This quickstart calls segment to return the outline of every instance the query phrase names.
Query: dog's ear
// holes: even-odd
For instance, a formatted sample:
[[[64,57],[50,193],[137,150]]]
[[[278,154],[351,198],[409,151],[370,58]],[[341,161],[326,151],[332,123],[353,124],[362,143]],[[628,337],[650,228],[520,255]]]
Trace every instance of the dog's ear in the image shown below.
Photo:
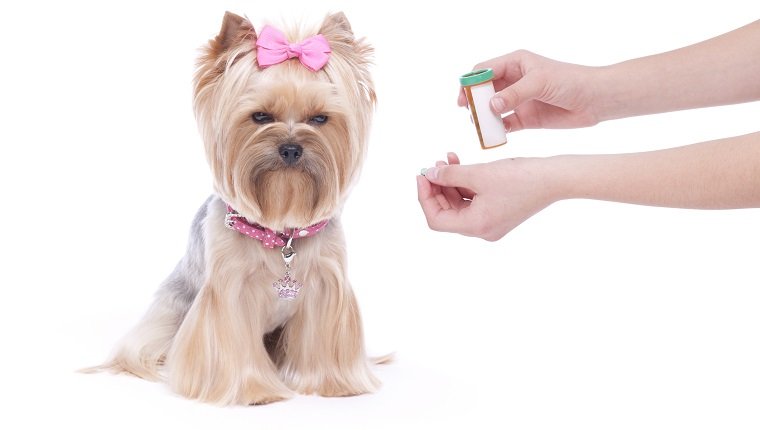
[[[204,91],[217,81],[219,77],[223,75],[228,66],[254,50],[255,46],[256,34],[252,24],[248,19],[229,12],[225,12],[221,28],[217,36],[209,41],[202,49],[202,53],[198,59],[195,77],[195,97],[196,109],[200,109],[199,106],[204,105],[203,97]]]
[[[255,42],[256,38],[256,34],[253,26],[248,19],[227,11],[224,16],[221,28],[219,34],[209,42],[209,50],[211,54],[217,56],[245,40]]]
[[[347,44],[354,42],[354,35],[348,20],[343,12],[338,12],[333,14],[328,15],[324,20],[319,31],[319,33],[323,35],[331,42],[337,42]]]
[[[358,129],[366,131],[370,120],[370,115],[376,101],[376,96],[373,83],[369,71],[373,55],[373,48],[362,38],[356,39],[349,22],[344,13],[339,12],[325,16],[319,32],[328,40],[332,52],[329,60],[324,69],[331,82],[340,82],[341,87],[348,89],[351,100],[351,105],[359,107],[361,112]]]

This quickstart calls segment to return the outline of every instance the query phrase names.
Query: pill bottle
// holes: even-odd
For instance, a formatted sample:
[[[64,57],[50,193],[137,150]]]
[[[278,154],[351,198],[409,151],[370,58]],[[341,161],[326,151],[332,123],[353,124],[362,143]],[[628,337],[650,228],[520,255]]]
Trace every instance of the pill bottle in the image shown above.
[[[490,107],[490,100],[495,93],[495,90],[492,82],[494,74],[492,68],[475,70],[460,76],[460,83],[466,96],[473,123],[475,125],[482,150],[504,145],[507,141],[506,136],[506,131],[500,115],[493,113]]]

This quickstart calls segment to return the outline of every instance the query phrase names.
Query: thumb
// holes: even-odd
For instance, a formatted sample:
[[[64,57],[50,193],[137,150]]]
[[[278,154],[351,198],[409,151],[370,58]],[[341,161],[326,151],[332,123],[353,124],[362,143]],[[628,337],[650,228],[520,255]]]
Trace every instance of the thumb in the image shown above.
[[[440,186],[449,187],[460,187],[473,189],[473,180],[474,178],[471,166],[463,165],[440,165],[442,166],[433,167],[428,169],[424,172],[424,176],[432,183]]]
[[[528,101],[539,98],[544,91],[545,82],[534,73],[529,73],[513,84],[501,90],[492,97],[490,104],[493,112],[499,114],[503,114],[512,111],[520,105]]]

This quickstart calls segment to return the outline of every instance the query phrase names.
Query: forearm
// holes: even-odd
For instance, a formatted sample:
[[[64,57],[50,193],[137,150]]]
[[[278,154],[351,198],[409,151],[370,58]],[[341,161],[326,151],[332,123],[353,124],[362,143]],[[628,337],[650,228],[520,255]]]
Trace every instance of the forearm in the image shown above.
[[[722,35],[687,47],[664,53],[632,60],[598,69],[596,108],[599,121],[639,115],[760,100],[760,20]]]
[[[752,134],[657,151],[641,153],[613,155],[582,155],[560,156],[549,159],[551,181],[559,199],[584,198],[656,206],[708,209],[720,209],[760,207],[760,132]]]

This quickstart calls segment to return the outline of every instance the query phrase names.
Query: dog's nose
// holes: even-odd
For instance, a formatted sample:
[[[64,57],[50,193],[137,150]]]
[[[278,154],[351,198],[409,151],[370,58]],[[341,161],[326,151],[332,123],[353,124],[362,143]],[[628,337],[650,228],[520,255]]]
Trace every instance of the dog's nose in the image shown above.
[[[280,155],[283,160],[287,165],[291,165],[297,162],[300,157],[302,156],[303,150],[302,146],[298,144],[288,143],[279,146],[278,150]]]

